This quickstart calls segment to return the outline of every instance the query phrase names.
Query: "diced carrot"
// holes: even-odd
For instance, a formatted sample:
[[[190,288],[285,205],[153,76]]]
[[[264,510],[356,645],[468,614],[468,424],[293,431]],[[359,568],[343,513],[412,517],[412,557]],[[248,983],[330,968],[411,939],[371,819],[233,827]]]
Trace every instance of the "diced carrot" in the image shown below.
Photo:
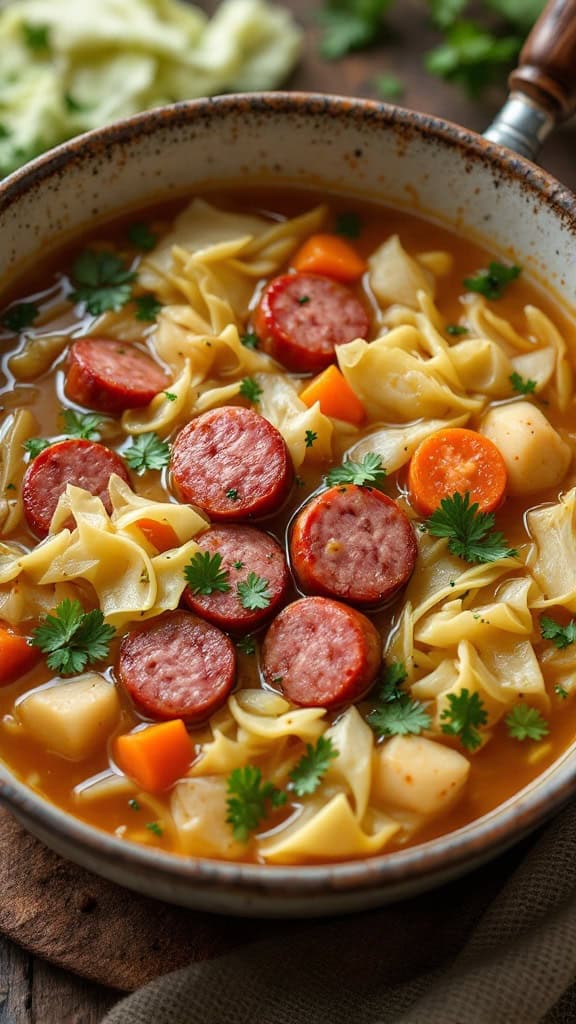
[[[309,383],[300,394],[300,398],[309,408],[318,400],[322,412],[326,415],[357,425],[361,424],[365,417],[364,407],[336,365],[331,365]]]
[[[323,275],[342,282],[352,282],[359,279],[367,269],[366,264],[351,245],[338,236],[329,234],[318,234],[310,237],[296,253],[292,261],[292,266],[299,272]]]
[[[29,646],[25,637],[15,633],[4,627],[0,627],[0,686],[13,681],[32,667],[39,657],[39,651]]]
[[[179,546],[180,542],[176,533],[172,527],[167,523],[163,523],[152,519],[144,518],[137,521],[137,525],[140,529],[146,538],[159,552],[163,552]]]
[[[183,721],[178,718],[117,737],[115,744],[115,756],[118,766],[146,792],[159,793],[168,788],[186,773],[193,758],[192,744]]]
[[[471,503],[477,502],[481,512],[490,512],[499,506],[506,490],[507,476],[505,464],[501,453],[492,441],[478,432],[463,428],[448,428],[433,433],[420,444],[411,459],[408,472],[408,483],[411,501],[415,508],[420,514],[428,516],[438,508],[442,499],[457,493],[470,493]]]

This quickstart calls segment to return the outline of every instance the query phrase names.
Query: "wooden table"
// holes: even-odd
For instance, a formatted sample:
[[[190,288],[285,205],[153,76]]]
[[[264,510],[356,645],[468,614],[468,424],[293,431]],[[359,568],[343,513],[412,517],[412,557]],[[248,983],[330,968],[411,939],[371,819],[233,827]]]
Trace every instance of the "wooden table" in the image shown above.
[[[306,47],[303,61],[288,84],[290,88],[371,97],[376,97],[373,81],[377,74],[394,73],[405,83],[405,92],[401,102],[404,106],[440,115],[479,131],[483,130],[491,120],[502,99],[502,94],[492,94],[480,103],[470,101],[454,87],[432,78],[423,70],[422,55],[439,40],[427,23],[423,4],[414,0],[401,0],[389,23],[388,42],[372,52],[355,55],[333,64],[321,61],[317,55],[317,32],[313,14],[321,5],[319,0],[292,0],[285,5],[293,10],[306,29]],[[97,1024],[118,998],[118,993],[93,985],[35,958],[0,936],[0,1024]],[[546,144],[541,163],[566,184],[576,191],[576,131],[573,125],[565,127]],[[205,7],[213,9],[214,3],[205,3]]]

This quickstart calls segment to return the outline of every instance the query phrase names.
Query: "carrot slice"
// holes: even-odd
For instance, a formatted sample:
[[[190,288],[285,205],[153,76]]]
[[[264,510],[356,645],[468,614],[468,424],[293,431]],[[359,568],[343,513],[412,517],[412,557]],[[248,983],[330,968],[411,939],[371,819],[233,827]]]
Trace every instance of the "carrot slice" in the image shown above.
[[[192,744],[183,721],[178,718],[117,737],[115,744],[115,758],[121,770],[147,792],[154,793],[161,792],[169,787],[186,773],[193,758]]]
[[[144,518],[137,521],[136,525],[138,526],[146,538],[159,552],[163,552],[179,546],[180,542],[175,530],[168,523],[164,523],[148,518]]]
[[[359,279],[367,269],[366,264],[352,246],[336,235],[324,234],[318,234],[310,237],[296,253],[292,261],[292,265],[298,272],[313,273],[326,276],[342,282],[352,282]]]
[[[37,660],[39,656],[39,652],[28,645],[26,638],[10,631],[4,627],[0,627],[0,685],[9,683],[29,670]]]
[[[309,383],[300,394],[300,398],[309,408],[318,400],[322,412],[326,415],[357,425],[361,424],[365,417],[364,407],[336,365],[331,365]]]
[[[506,467],[501,453],[492,441],[478,432],[463,428],[448,428],[433,433],[420,444],[411,459],[408,472],[408,485],[412,504],[420,514],[428,516],[438,508],[442,499],[457,493],[470,493],[471,502],[478,502],[480,511],[489,512],[498,507],[504,496],[507,480]]]

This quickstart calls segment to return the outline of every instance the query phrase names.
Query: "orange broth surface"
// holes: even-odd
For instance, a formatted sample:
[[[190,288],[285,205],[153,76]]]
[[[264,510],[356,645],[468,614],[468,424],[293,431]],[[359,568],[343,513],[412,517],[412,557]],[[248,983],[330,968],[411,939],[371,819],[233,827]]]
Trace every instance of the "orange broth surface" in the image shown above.
[[[143,721],[126,694],[121,692],[122,717],[106,748],[86,760],[72,763],[18,731],[0,726],[0,757],[14,774],[46,799],[95,827],[171,851],[175,848],[170,828],[157,835],[145,826],[167,814],[169,794],[158,796],[134,812],[125,793],[83,803],[74,796],[73,790],[114,766],[112,752],[113,736],[128,731]],[[450,812],[420,827],[414,834],[391,840],[386,850],[420,843],[459,828],[484,815],[532,781],[572,744],[576,735],[576,712],[571,698],[562,702],[555,700],[546,716],[551,732],[541,743],[515,741],[508,736],[503,720],[495,726],[491,740],[483,748],[470,756],[471,772],[463,797]],[[352,244],[366,257],[391,234],[398,233],[405,249],[411,254],[445,249],[454,256],[454,271],[438,280],[436,302],[449,324],[461,315],[462,281],[496,256],[441,226],[402,212],[334,197],[329,199],[331,223],[339,213],[355,210],[360,216],[363,231]],[[142,220],[160,235],[184,203],[174,203],[156,207],[100,228],[93,235],[48,257],[0,301],[0,311],[12,300],[43,302],[66,276],[74,255],[88,246],[113,246],[123,255],[136,256],[126,241],[126,224]],[[21,343],[7,332],[1,342],[4,368],[0,375],[0,419],[22,405],[31,408],[38,422],[38,436],[52,437],[63,432],[59,415],[63,406],[72,407],[62,392],[64,354],[47,374],[33,383],[15,381],[6,366],[6,356],[16,351]],[[568,342],[569,350],[576,354],[576,329],[569,313],[524,273],[496,304],[495,310],[521,332],[523,326],[522,309],[528,302],[538,306],[553,320]],[[312,193],[263,193],[260,189],[257,196],[249,192],[205,194],[205,198],[220,208],[263,213],[279,218],[296,215],[327,199]],[[317,468],[300,467],[299,482],[279,515],[256,522],[284,543],[287,526],[295,510],[321,483],[328,464]],[[523,518],[529,507],[558,499],[558,493],[541,492],[530,502],[509,498],[496,514],[496,526],[513,546],[529,540]],[[0,688],[0,719],[10,724],[18,698],[54,678],[43,659],[24,677]],[[167,472],[148,471],[143,477],[131,473],[132,486],[138,493],[159,500],[172,500]],[[257,657],[238,652],[238,687],[261,686]],[[402,603],[402,593],[391,606],[372,616],[386,641]],[[576,418],[573,408],[563,417],[546,408],[546,416],[576,444]],[[406,504],[405,473],[390,475],[385,492]],[[0,540],[32,548],[36,542],[24,524],[13,534]],[[120,429],[107,425],[100,440],[114,449],[126,441]],[[112,677],[120,639],[112,642],[110,664],[89,666]],[[199,744],[211,737],[208,727],[192,729],[192,739]],[[572,469],[562,484],[562,493],[576,483],[576,472]],[[19,628],[29,636],[37,622],[28,620]],[[69,324],[71,314],[78,325],[82,323],[79,311],[64,314]],[[256,859],[251,844],[246,844],[246,861]],[[281,812],[265,824],[272,826],[282,820]],[[355,289],[361,294],[365,287],[363,283]],[[143,324],[143,337],[151,330]],[[265,777],[267,763],[260,762]],[[290,599],[300,596],[294,589]],[[341,709],[328,717],[335,719]]]

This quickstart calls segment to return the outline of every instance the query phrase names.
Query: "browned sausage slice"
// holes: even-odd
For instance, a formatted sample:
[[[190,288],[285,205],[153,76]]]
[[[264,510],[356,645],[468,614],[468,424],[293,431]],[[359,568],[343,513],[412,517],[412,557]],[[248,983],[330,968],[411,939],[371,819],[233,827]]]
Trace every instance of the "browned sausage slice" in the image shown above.
[[[414,569],[417,553],[417,545],[413,528],[407,516],[394,501],[379,491],[353,485],[334,486],[318,495],[305,505],[294,521],[289,542],[291,564],[299,585],[304,592],[334,597],[362,606],[374,606],[388,601],[407,583]]]
[[[91,337],[78,340],[71,347],[68,355],[65,394],[74,402],[85,407],[112,414],[147,405],[157,393],[168,387],[169,379],[162,368],[148,355],[131,344],[108,339]]]
[[[224,592],[214,591],[208,595],[194,593],[189,586],[184,593],[184,600],[191,609],[215,625],[229,632],[244,634],[254,631],[274,615],[285,599],[290,581],[290,577],[283,551],[277,541],[268,534],[249,526],[228,525],[212,528],[197,539],[200,550],[221,556],[221,571],[226,571],[228,575],[227,583],[230,589]],[[245,582],[251,572],[266,581],[266,607],[253,609],[245,608],[237,589],[238,584]]]
[[[234,646],[228,637],[214,626],[185,611],[174,611],[154,620],[126,636],[122,641],[117,674],[139,710],[145,715],[155,720],[182,718],[185,722],[193,724],[204,721],[224,704],[235,682],[236,660]]]
[[[347,343],[357,338],[367,338],[370,327],[368,315],[360,301],[349,288],[329,278],[314,274],[294,273],[275,277],[264,290],[254,320],[254,327],[266,351],[291,371],[299,373],[317,373],[335,361],[335,346]]]
[[[312,597],[299,600],[287,606],[275,619],[267,632],[262,649],[262,668],[266,682],[275,689],[281,689],[286,697],[295,704],[306,706],[336,707],[360,699],[374,682],[381,662],[381,639],[372,622],[361,613],[338,602],[320,597]]]
[[[116,474],[128,483],[130,478],[122,459],[114,452],[99,443],[80,439],[69,439],[50,446],[40,453],[29,465],[23,478],[22,495],[25,517],[30,528],[36,535],[43,537],[48,534],[51,520],[61,495],[69,484],[83,488],[101,499],[108,513],[112,511],[108,490],[108,484],[112,474]]]
[[[179,433],[173,445],[171,464],[173,480],[179,494],[184,501],[200,506],[214,521],[239,521],[268,514],[277,510],[287,496],[293,480],[294,472],[290,454],[280,433],[270,422],[252,410],[241,407],[222,407],[204,413],[193,420]]]

